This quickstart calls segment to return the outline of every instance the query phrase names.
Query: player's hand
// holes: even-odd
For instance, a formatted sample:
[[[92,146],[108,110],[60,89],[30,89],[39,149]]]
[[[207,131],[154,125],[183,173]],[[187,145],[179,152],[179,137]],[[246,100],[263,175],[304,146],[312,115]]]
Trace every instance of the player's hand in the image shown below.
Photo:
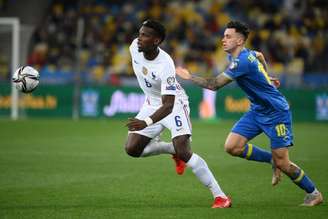
[[[128,123],[125,125],[127,126],[129,131],[136,131],[144,129],[144,128],[148,126],[147,125],[145,121],[144,120],[140,120],[135,118],[128,118]]]
[[[182,78],[186,80],[190,80],[191,79],[191,75],[189,71],[185,68],[183,68],[179,66],[179,67],[176,68],[176,74]]]
[[[276,88],[279,88],[280,87],[280,83],[279,79],[274,77],[270,77],[270,79],[273,84]]]

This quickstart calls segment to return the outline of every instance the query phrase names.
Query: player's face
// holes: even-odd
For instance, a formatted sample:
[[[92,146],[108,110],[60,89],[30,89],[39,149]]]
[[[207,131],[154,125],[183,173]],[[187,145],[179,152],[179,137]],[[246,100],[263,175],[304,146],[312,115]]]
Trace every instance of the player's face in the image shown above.
[[[236,31],[234,28],[227,28],[224,33],[224,36],[222,40],[223,48],[226,52],[230,53],[236,49],[239,46],[243,45],[244,40],[241,34],[237,32]]]
[[[139,31],[138,39],[137,43],[139,52],[145,52],[154,50],[158,46],[159,42],[158,36],[157,38],[155,33],[153,29],[148,27],[142,26]]]

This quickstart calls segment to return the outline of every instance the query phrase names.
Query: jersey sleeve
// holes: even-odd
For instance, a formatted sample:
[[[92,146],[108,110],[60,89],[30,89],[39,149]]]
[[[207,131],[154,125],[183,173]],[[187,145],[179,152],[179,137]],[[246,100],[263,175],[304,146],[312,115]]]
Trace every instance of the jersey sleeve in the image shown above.
[[[137,38],[133,40],[129,47],[130,54],[134,53],[133,52],[133,51],[137,51]]]
[[[171,61],[167,62],[162,72],[161,77],[161,95],[176,95],[177,91],[176,80],[175,67],[172,59]]]
[[[256,51],[254,50],[250,50],[250,54],[254,56],[254,57],[258,57],[256,55]]]
[[[238,60],[232,60],[228,67],[227,68],[223,73],[224,75],[233,80],[237,78],[242,76],[248,72],[248,64],[247,59],[242,58]]]

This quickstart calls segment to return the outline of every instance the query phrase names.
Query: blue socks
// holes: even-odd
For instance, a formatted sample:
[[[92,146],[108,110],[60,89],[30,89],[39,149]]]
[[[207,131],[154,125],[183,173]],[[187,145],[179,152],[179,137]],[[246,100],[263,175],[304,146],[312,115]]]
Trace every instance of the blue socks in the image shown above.
[[[250,160],[261,162],[271,163],[272,156],[271,152],[269,152],[251,144],[247,143],[244,147],[243,153],[242,153],[241,157]]]
[[[312,193],[315,189],[314,183],[311,180],[304,172],[303,170],[298,168],[296,172],[291,176],[289,176],[296,185],[297,185],[308,193]]]
[[[258,147],[254,145],[247,143],[244,147],[243,153],[239,156],[246,159],[260,162],[271,163],[272,157],[272,156],[271,152],[269,152]],[[306,175],[302,169],[298,168],[296,172],[290,176],[289,176],[294,183],[302,189],[306,191],[307,193],[311,193],[315,190],[315,186],[311,179]]]

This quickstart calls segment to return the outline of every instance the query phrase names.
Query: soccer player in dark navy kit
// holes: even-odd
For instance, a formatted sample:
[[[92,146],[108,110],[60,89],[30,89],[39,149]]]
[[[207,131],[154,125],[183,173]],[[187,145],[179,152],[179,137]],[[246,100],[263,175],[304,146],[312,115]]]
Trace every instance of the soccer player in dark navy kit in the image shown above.
[[[301,168],[289,160],[288,148],[293,145],[292,122],[289,106],[285,98],[277,89],[274,82],[278,82],[267,76],[265,61],[261,53],[244,48],[249,32],[247,26],[240,22],[236,21],[232,21],[227,24],[222,41],[224,50],[229,54],[229,65],[225,71],[214,78],[205,79],[191,74],[187,69],[180,67],[176,69],[177,74],[184,79],[189,80],[202,87],[212,90],[217,90],[229,83],[235,81],[241,89],[245,92],[251,103],[250,110],[241,117],[241,118],[233,127],[225,142],[225,149],[229,154],[250,160],[268,163],[273,166],[274,172],[271,184],[276,185],[280,181],[281,171],[287,175],[295,184],[307,193],[302,206],[314,206],[323,202],[323,197],[314,184]],[[248,142],[263,132],[270,138],[271,146],[271,152],[262,149]]]

